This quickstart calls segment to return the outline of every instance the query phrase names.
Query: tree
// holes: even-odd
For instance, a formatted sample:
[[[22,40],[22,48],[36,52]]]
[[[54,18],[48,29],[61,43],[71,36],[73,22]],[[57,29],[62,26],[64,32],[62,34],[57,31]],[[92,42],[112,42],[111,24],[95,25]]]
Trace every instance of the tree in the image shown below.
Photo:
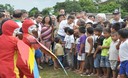
[[[83,9],[82,8],[79,3],[78,1],[72,1],[68,0],[64,2],[59,2],[53,7],[55,12],[57,12],[61,9],[66,9],[64,10],[68,13],[75,12],[79,12]]]
[[[43,9],[41,13],[43,13],[41,14],[45,16],[48,15],[53,14],[53,8],[49,8],[51,7]]]
[[[95,13],[94,12],[98,11],[96,9],[95,2],[94,4],[93,0],[79,0],[79,4],[81,5],[83,11]]]
[[[32,8],[29,12],[30,17],[32,15],[34,15],[41,13],[40,12],[37,7]]]
[[[14,6],[9,5],[11,4],[6,4],[4,5],[0,4],[0,8],[1,10],[5,10],[9,12],[11,14],[13,14],[14,8]]]
[[[98,8],[98,12],[107,13],[111,13],[116,9],[120,7],[120,4],[118,4],[113,0],[114,1],[111,0],[100,4],[99,4]]]
[[[117,0],[117,2],[121,5],[120,10],[121,8],[121,12],[123,17],[127,15],[128,15],[128,8],[127,3],[128,5],[128,0]]]

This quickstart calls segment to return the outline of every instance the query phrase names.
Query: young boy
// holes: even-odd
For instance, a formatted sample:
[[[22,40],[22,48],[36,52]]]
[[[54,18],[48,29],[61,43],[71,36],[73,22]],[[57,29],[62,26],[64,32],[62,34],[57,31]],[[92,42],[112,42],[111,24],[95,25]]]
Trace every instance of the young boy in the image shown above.
[[[88,27],[87,30],[87,38],[85,44],[85,48],[86,58],[85,59],[86,65],[85,65],[87,69],[86,74],[89,74],[89,76],[92,72],[93,74],[93,59],[94,49],[93,45],[94,47],[94,43],[93,32],[93,28],[92,27]]]
[[[111,42],[109,50],[109,58],[110,64],[113,74],[113,78],[117,78],[116,72],[118,61],[118,51],[116,47],[119,42],[117,34],[118,36],[118,33],[116,32],[115,33],[111,33],[112,42]]]
[[[111,28],[111,32],[113,33],[118,31],[121,27],[120,23],[114,23]]]
[[[64,40],[65,42],[65,52],[67,56],[67,59],[66,57],[68,65],[70,69],[73,69],[73,54],[72,50],[73,52],[74,42],[74,38],[73,33],[74,33],[73,29],[71,29],[69,28],[66,33],[68,35],[66,35]]]
[[[102,67],[103,73],[105,77],[109,78],[110,70],[110,63],[108,57],[108,52],[110,45],[112,41],[111,36],[110,38],[110,33],[111,33],[110,29],[107,28],[103,30],[104,35],[105,39],[104,38],[102,46],[98,46],[99,49],[102,49],[101,56],[100,67]]]
[[[121,65],[120,63],[120,68],[119,73],[120,77],[118,78],[124,78],[128,77],[128,29],[121,29],[118,31],[119,37],[119,38],[121,41],[120,47],[119,50],[119,54]]]
[[[79,62],[80,65],[78,73],[81,73],[79,74],[83,73],[85,64],[85,44],[86,38],[85,31],[85,27],[81,26],[80,28],[79,26],[79,36],[80,36],[77,47],[78,51],[78,58],[77,58]]]
[[[95,51],[93,56],[94,58],[94,66],[96,69],[97,74],[95,75],[100,76],[100,65],[101,53],[101,49],[98,49],[98,46],[101,46],[103,44],[104,36],[102,34],[103,29],[102,28],[100,25],[96,25],[98,26],[94,29],[94,34],[98,36],[94,44]]]
[[[55,40],[56,44],[55,45],[55,50],[54,48],[55,52],[56,57],[57,56],[61,63],[63,63],[63,57],[64,53],[63,48],[61,44],[61,39],[58,37],[56,37]],[[56,60],[54,60],[54,69],[58,69],[58,64]]]

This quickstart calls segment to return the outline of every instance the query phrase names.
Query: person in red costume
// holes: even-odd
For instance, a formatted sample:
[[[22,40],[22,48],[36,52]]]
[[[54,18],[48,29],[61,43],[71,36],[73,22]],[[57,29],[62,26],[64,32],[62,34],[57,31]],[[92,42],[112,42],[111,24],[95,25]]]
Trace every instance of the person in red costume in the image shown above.
[[[35,24],[32,20],[28,19],[24,20],[24,21],[22,25],[23,37],[23,39],[22,39],[24,43],[26,43],[31,49],[35,49],[34,50],[32,53],[28,53],[32,55],[28,55],[31,56],[33,59],[30,58],[30,61],[28,65],[25,65],[23,61],[19,59],[22,57],[18,57],[17,65],[20,70],[20,77],[22,78],[25,74],[25,77],[27,73],[27,75],[31,75],[31,77],[26,77],[29,78],[39,78],[39,73],[35,59],[35,50],[38,49],[39,49],[43,52],[49,55],[55,59],[57,58],[55,55],[50,52],[50,50],[49,50],[45,47],[40,45],[40,44],[32,34],[34,34],[32,32],[36,31],[37,26]],[[32,70],[32,75],[30,71],[30,70]],[[32,66],[33,65],[35,66]],[[32,68],[33,67],[35,68]]]
[[[0,47],[0,78],[19,78],[19,73],[17,71],[19,70],[16,68],[16,64],[17,54],[19,52],[17,43],[19,42],[19,39],[15,37],[14,31],[15,32],[17,32],[19,27],[18,24],[17,24],[13,21],[11,20],[9,20],[5,22],[2,26],[2,35],[0,37],[0,44],[1,42]]]

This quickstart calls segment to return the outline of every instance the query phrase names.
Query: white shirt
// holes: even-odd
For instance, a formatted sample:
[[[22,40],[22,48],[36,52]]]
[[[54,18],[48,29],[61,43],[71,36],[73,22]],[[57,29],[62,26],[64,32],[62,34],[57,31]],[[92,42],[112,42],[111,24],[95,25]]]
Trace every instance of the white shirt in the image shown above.
[[[119,50],[116,49],[116,46],[119,42],[119,40],[115,41],[116,42],[113,41],[111,42],[110,47],[108,52],[109,54],[109,60],[118,60]]]
[[[66,35],[64,40],[65,42],[65,48],[70,49],[71,49],[72,45],[72,43],[75,43],[74,38],[74,36],[72,35]]]
[[[40,38],[41,32],[41,24],[39,23],[37,24],[38,23],[34,20],[35,25],[36,23],[39,27],[38,28],[38,38]]]
[[[21,29],[22,27],[22,22],[20,21],[17,22],[16,20],[16,22]]]
[[[113,19],[110,20],[110,23],[115,24],[113,23],[124,22],[123,19],[122,20],[121,18],[117,21]]]
[[[126,61],[128,60],[128,38],[126,41],[122,42],[120,46],[119,53],[120,60],[121,62]]]
[[[69,21],[66,20],[64,20],[60,22],[59,28],[57,33],[62,36],[65,36],[66,34],[64,31],[65,26],[66,27],[70,27],[69,28],[73,29],[74,23],[70,24],[66,23]]]
[[[88,41],[88,37],[89,38],[88,36],[85,43],[85,52],[88,53],[89,53],[91,47]],[[94,45],[94,40],[93,36],[91,36],[93,40],[93,45]],[[93,48],[93,49],[91,53],[94,53],[94,49],[95,50],[93,46]]]
[[[85,23],[91,22],[93,25],[94,22],[92,20],[88,19],[86,19]]]

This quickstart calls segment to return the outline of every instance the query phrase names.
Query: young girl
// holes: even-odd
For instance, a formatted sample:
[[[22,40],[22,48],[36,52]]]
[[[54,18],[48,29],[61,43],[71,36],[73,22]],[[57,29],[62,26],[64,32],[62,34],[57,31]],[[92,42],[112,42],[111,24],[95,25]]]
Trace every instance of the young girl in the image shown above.
[[[77,47],[78,51],[78,58],[77,58],[80,63],[80,65],[78,73],[81,73],[79,74],[83,73],[84,69],[85,61],[85,43],[86,39],[85,32],[85,27],[81,26],[80,28],[79,26],[79,36],[80,36]]]
[[[63,57],[64,53],[63,48],[61,44],[61,39],[58,37],[56,37],[55,40],[56,44],[55,45],[54,51],[55,49],[55,55],[56,55],[62,64],[63,61]],[[54,62],[54,69],[58,69],[58,63],[55,59]]]

